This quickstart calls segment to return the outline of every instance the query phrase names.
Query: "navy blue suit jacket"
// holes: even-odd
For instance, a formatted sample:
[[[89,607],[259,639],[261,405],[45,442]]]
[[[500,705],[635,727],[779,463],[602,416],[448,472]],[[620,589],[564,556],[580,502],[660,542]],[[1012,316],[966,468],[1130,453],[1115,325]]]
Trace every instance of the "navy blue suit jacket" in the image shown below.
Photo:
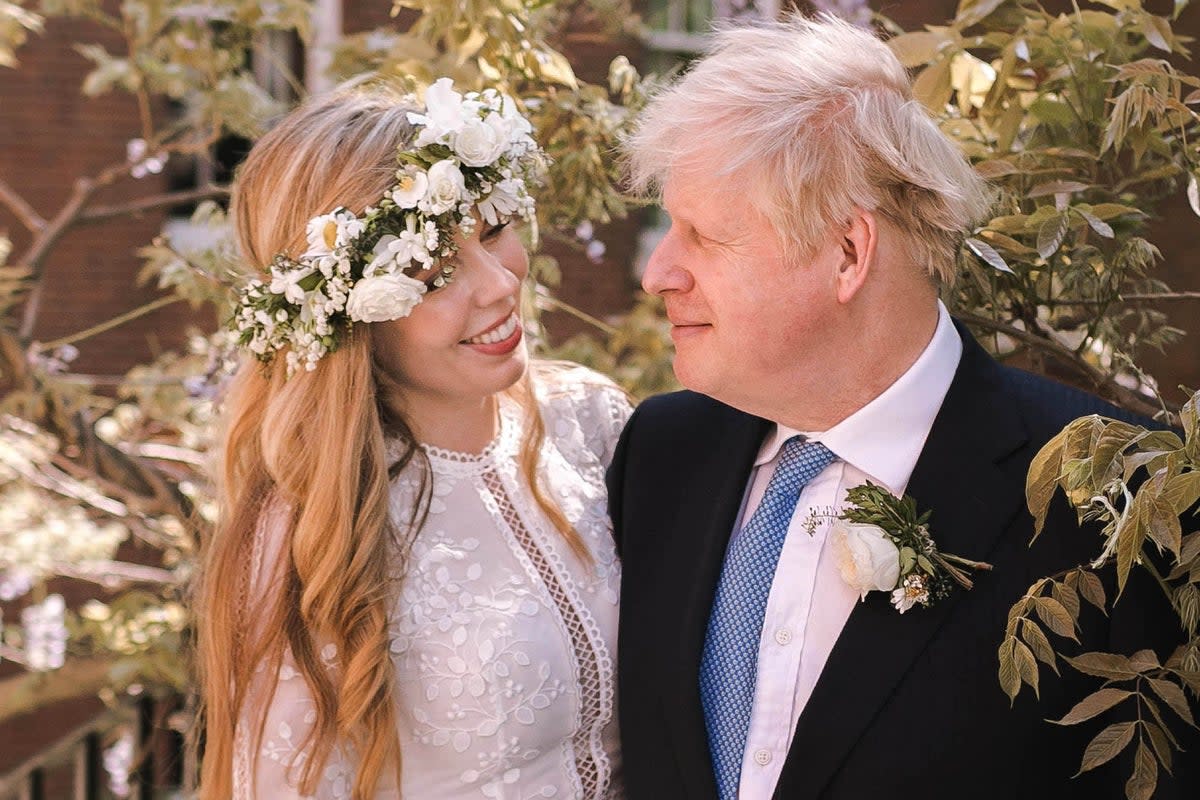
[[[1074,511],[1060,498],[1052,505],[1045,531],[1031,547],[1032,519],[1024,503],[1025,478],[1032,458],[1067,422],[1089,413],[1146,423],[1088,394],[998,364],[960,327],[965,347],[959,366],[907,487],[921,509],[930,509],[933,537],[945,551],[994,564],[970,592],[959,590],[937,605],[899,615],[880,591],[855,607],[797,724],[797,729],[774,797],[789,800],[851,800],[900,796],[931,800],[967,798],[1124,798],[1124,779],[1111,765],[1072,779],[1087,743],[1103,724],[1068,727],[1050,725],[1099,684],[1063,664],[1061,680],[1043,668],[1039,703],[1026,686],[1012,708],[998,682],[998,652],[1009,610],[1034,580],[1081,564],[1097,555],[1102,543],[1094,529],[1079,529]],[[698,689],[699,658],[721,564],[754,459],[770,423],[695,393],[681,392],[648,399],[634,413],[618,445],[608,480],[615,536],[624,567],[618,661],[618,690],[625,779],[630,800],[715,800],[716,793]],[[1111,618],[1085,607],[1080,635],[1086,649],[1128,653],[1178,636],[1174,615],[1155,587],[1137,570]],[[1200,755],[1197,748],[1175,760],[1176,781],[1162,772],[1156,798],[1200,798],[1200,791],[1186,774]]]

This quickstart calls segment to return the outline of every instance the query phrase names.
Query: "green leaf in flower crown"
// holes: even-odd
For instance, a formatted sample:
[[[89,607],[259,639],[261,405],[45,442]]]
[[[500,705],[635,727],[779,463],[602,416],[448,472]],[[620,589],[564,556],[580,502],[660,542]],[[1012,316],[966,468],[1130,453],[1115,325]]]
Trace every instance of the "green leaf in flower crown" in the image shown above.
[[[1136,724],[1135,722],[1122,722],[1109,725],[1096,736],[1086,748],[1079,771],[1076,776],[1097,767],[1118,755],[1132,740]]]
[[[1060,725],[1073,725],[1093,718],[1107,711],[1133,695],[1131,691],[1114,688],[1103,688],[1091,694],[1078,703],[1061,719],[1048,721]]]

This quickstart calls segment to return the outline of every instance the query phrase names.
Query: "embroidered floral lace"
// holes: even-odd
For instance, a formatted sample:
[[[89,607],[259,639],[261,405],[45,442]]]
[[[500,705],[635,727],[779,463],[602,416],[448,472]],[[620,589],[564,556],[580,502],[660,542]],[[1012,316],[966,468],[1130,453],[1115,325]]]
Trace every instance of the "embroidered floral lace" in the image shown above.
[[[391,651],[395,666],[398,732],[403,760],[402,791],[384,780],[375,796],[447,800],[462,798],[574,798],[596,800],[621,797],[614,696],[614,656],[619,573],[605,507],[604,472],[630,408],[622,393],[593,374],[577,369],[559,378],[539,396],[547,433],[541,461],[544,486],[580,534],[593,559],[589,565],[577,557],[541,511],[521,475],[517,458],[522,434],[520,409],[506,401],[501,406],[501,433],[483,453],[471,456],[426,447],[433,470],[432,496],[428,519],[412,546],[408,569],[398,586],[390,615]],[[312,703],[305,684],[286,655],[267,710],[262,743],[255,754],[250,746],[258,719],[242,718],[235,753],[236,798],[299,798],[294,786],[306,756],[301,746],[312,720]],[[349,798],[354,772],[354,757],[341,747],[324,767],[316,798]],[[409,467],[393,482],[391,502],[395,518],[406,521],[417,491],[419,472]],[[261,669],[250,692],[265,697],[273,683]],[[320,655],[332,666],[337,653],[327,644]],[[268,523],[261,538],[271,540]]]

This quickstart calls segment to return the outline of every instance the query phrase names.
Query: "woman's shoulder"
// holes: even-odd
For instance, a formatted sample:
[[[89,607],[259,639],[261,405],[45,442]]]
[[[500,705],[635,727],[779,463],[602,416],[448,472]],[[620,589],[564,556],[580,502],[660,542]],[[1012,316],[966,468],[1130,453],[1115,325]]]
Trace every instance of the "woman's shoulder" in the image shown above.
[[[630,396],[609,377],[590,368],[570,362],[537,360],[531,364],[533,383],[539,403],[544,410],[562,412],[576,411],[607,406],[632,406]]]
[[[532,365],[533,383],[548,435],[559,439],[571,438],[571,430],[578,430],[592,454],[606,463],[618,437],[632,411],[631,397],[610,378],[589,368],[568,362],[537,361]]]

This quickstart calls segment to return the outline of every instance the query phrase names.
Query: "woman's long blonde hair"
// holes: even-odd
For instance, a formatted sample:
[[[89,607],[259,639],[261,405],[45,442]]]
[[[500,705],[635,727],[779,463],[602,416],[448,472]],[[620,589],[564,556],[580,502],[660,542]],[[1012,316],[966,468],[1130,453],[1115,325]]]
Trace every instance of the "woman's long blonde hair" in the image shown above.
[[[288,649],[314,700],[315,718],[298,784],[311,794],[336,743],[349,744],[358,757],[352,797],[371,798],[385,770],[393,770],[398,787],[401,763],[393,697],[393,666],[388,653],[387,608],[407,544],[423,522],[422,501],[406,520],[388,520],[389,478],[415,460],[425,483],[420,494],[427,502],[431,468],[405,421],[383,404],[369,325],[358,324],[337,350],[321,359],[315,370],[287,379],[282,357],[265,367],[249,357],[233,380],[225,401],[223,446],[216,476],[221,513],[214,534],[202,545],[202,566],[194,590],[201,714],[195,742],[202,747],[201,800],[227,800],[232,794],[235,735],[239,718],[257,720],[249,734],[253,753],[259,752],[269,695],[245,710],[251,678],[259,664],[275,677]],[[307,220],[342,205],[357,213],[378,200],[394,180],[397,148],[412,140],[411,102],[385,87],[349,87],[303,105],[257,142],[237,174],[230,207],[244,259],[264,270],[276,252],[303,253]],[[528,375],[509,391],[525,410],[526,423],[520,458],[522,471],[542,509],[576,552],[587,558],[582,541],[536,480],[544,429]],[[253,576],[255,538],[265,516],[278,517],[267,547],[277,555],[271,574]],[[337,646],[336,670],[327,671],[318,655],[317,638]],[[405,444],[400,460],[389,465],[384,443],[384,430]]]

